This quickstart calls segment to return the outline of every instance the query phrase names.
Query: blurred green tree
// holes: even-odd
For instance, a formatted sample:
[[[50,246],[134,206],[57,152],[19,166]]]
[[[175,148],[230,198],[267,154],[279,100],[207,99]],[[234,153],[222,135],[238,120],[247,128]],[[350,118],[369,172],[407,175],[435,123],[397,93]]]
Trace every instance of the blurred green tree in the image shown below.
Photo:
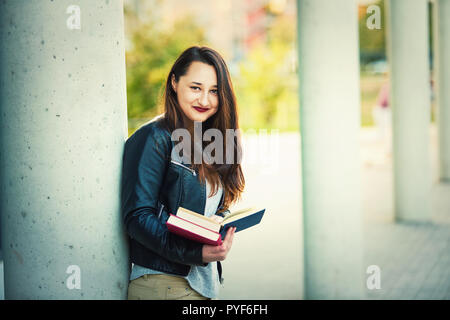
[[[295,45],[296,41],[295,18],[279,15],[273,17],[266,34],[266,39],[253,47],[239,64],[239,75],[236,80],[236,94],[238,99],[240,115],[243,120],[241,126],[243,128],[274,128],[282,130],[298,130],[298,103],[297,90],[298,84],[296,72],[296,50]]]
[[[296,62],[297,55],[295,46],[296,40],[295,17],[289,17],[281,14],[270,16],[271,21],[268,25],[266,39],[254,47],[239,63],[239,73],[231,76],[236,92],[239,108],[241,128],[274,128],[282,130],[298,130],[298,108]],[[204,29],[197,25],[192,16],[186,16],[176,21],[170,29],[157,17],[151,17],[141,20],[134,18],[132,10],[125,10],[126,19],[134,22],[126,34],[132,47],[126,50],[127,94],[129,127],[131,132],[147,119],[151,118],[163,111],[161,101],[166,79],[172,65],[181,52],[191,45],[202,45],[211,46],[206,39]]]
[[[164,29],[156,25],[155,19],[147,19],[149,22],[142,23],[133,28],[129,37],[131,41],[132,48],[126,51],[127,94],[128,114],[128,119],[139,118],[151,118],[163,111],[161,103],[166,78],[173,64],[178,56],[187,48],[193,45],[208,45],[206,43],[204,32],[195,22],[193,16],[186,16],[174,22],[173,28],[168,28]],[[131,20],[134,17],[126,17]]]

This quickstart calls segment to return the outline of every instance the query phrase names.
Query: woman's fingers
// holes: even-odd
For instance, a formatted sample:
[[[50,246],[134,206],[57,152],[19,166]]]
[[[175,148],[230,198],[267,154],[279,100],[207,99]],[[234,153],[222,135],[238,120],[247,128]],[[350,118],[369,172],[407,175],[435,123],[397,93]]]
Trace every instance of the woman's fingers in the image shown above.
[[[218,251],[218,257],[219,261],[221,261],[225,260],[226,257],[231,248],[232,243],[234,235],[235,229],[237,228],[233,227],[230,227],[226,234],[224,242],[219,246],[217,247]]]
[[[232,247],[231,246],[234,236],[234,232],[235,234],[236,227],[230,227],[227,231],[225,238],[224,243],[226,243],[228,247]]]
[[[203,257],[203,261],[206,262],[217,261],[221,261],[225,260],[228,253],[231,248],[232,243],[234,235],[236,228],[231,226],[227,231],[225,238],[222,244],[217,246],[203,245],[203,252],[202,250]]]

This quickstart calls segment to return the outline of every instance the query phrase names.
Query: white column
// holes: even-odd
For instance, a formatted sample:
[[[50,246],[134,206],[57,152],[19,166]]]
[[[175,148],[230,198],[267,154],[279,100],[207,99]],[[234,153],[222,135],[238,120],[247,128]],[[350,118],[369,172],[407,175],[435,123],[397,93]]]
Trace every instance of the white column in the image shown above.
[[[0,211],[2,215],[2,238],[4,261],[5,299],[126,299],[129,271],[128,249],[120,215],[120,180],[123,145],[127,135],[123,8],[123,1],[53,1],[31,0],[23,1],[8,0],[0,2],[0,173]],[[70,29],[67,25],[77,26],[77,7],[79,8],[81,29]]]
[[[388,46],[388,57],[390,65],[391,100],[393,125],[393,158],[394,180],[394,204],[396,220],[426,221],[430,218],[431,176],[431,165],[429,147],[430,113],[430,89],[428,17],[428,0],[396,0],[387,2]]]
[[[360,111],[359,63],[357,17],[357,3],[353,0],[298,0],[298,11],[299,70],[300,84],[300,113],[302,152],[303,200],[305,257],[305,299],[357,299],[363,297],[364,279],[365,271],[362,264],[362,222],[359,149]]]
[[[435,86],[437,113],[438,138],[439,142],[439,175],[441,181],[450,182],[450,58],[450,0],[435,0],[434,5],[434,58]]]

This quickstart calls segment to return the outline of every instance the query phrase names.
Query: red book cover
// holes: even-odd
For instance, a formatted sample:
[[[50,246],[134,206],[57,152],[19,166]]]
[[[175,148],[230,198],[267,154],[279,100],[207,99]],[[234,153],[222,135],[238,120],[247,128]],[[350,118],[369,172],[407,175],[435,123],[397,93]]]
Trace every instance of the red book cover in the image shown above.
[[[220,234],[187,220],[183,219],[172,214],[170,216],[166,223],[169,231],[185,238],[198,242],[206,244],[213,245],[217,246],[222,244],[222,239]]]

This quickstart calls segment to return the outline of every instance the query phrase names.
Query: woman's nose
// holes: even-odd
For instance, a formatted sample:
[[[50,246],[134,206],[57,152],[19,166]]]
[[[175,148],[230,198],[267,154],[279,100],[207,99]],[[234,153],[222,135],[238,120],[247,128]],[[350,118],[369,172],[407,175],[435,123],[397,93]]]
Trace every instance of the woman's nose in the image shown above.
[[[200,93],[199,102],[199,103],[201,106],[205,106],[205,107],[207,106],[209,102],[208,100],[208,96],[207,92],[204,92],[204,91]]]

